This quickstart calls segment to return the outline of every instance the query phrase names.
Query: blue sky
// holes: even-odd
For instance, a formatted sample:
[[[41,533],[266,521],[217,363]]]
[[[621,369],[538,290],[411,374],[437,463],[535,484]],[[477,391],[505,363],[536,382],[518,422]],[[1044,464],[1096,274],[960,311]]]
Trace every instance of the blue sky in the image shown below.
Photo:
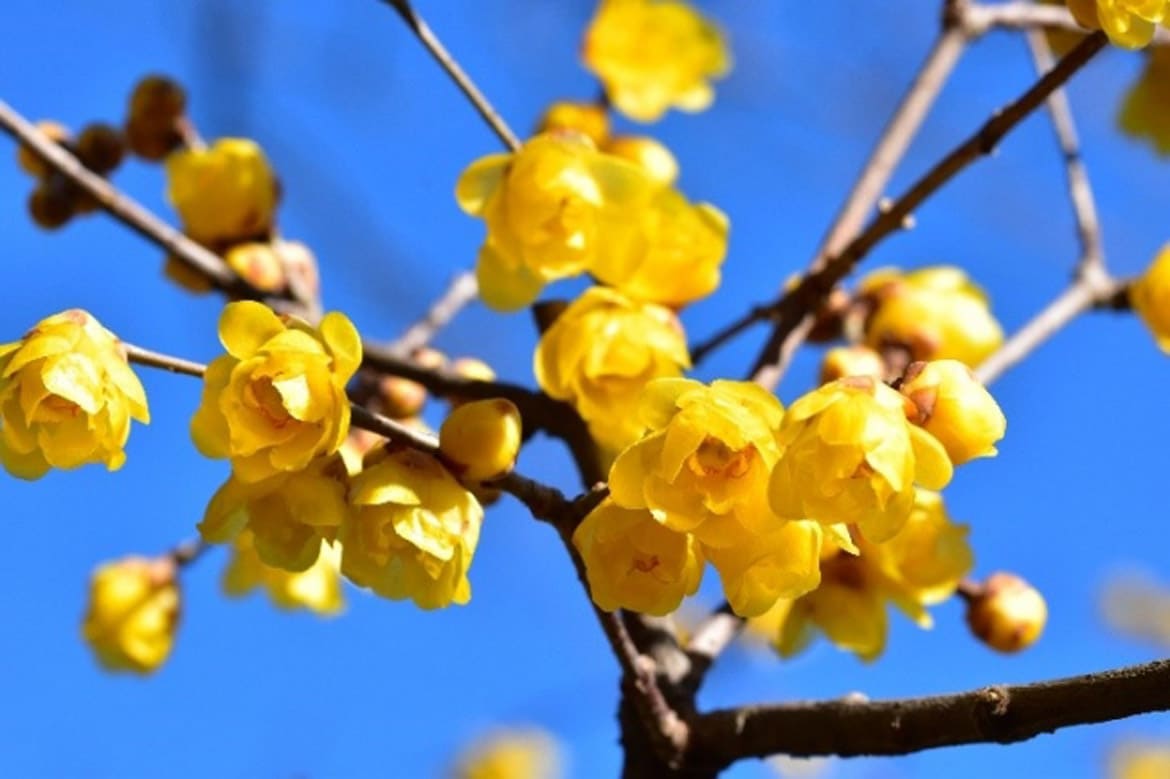
[[[494,724],[537,724],[564,740],[571,777],[616,776],[616,669],[556,537],[507,499],[489,512],[472,575],[474,598],[466,607],[431,614],[350,591],[348,613],[333,622],[276,612],[261,598],[227,602],[217,591],[223,552],[208,555],[184,575],[186,612],[170,664],[150,680],[104,676],[80,644],[78,626],[89,571],[96,562],[128,553],[161,551],[189,535],[227,465],[199,458],[186,436],[200,387],[188,378],[144,372],[154,422],[133,432],[125,468],[112,476],[96,466],[27,483],[0,477],[10,549],[0,563],[1,746],[6,774],[16,776],[428,777],[438,775],[456,748]],[[145,72],[168,72],[189,86],[192,115],[205,136],[247,135],[263,143],[284,183],[281,229],[319,254],[327,307],[347,311],[367,337],[390,337],[418,315],[454,273],[471,264],[483,227],[458,211],[451,193],[460,169],[498,143],[387,9],[372,0],[327,3],[215,0],[185,3],[6,0],[0,34],[0,97],[31,117],[54,117],[73,125],[121,118],[130,85]],[[718,664],[700,701],[705,707],[768,699],[925,694],[1090,671],[1154,658],[1155,650],[1109,634],[1097,614],[1097,594],[1112,572],[1133,565],[1170,577],[1161,539],[1170,419],[1162,399],[1170,365],[1135,320],[1102,313],[1076,323],[994,388],[1010,422],[1000,457],[964,466],[946,494],[952,515],[970,524],[981,575],[1003,567],[1026,575],[1048,595],[1052,619],[1042,642],[1021,657],[996,656],[969,638],[956,603],[937,608],[935,630],[923,633],[896,616],[886,657],[869,667],[822,644],[791,663],[739,648]],[[705,336],[804,266],[890,109],[929,47],[936,25],[934,3],[752,1],[705,5],[729,31],[737,64],[708,113],[671,116],[651,129],[680,157],[683,190],[726,210],[734,226],[723,288],[683,316],[692,338]],[[1040,114],[920,211],[915,229],[884,242],[866,266],[960,263],[991,293],[996,314],[1011,331],[1064,286],[1077,250],[1059,159]],[[70,307],[85,307],[127,341],[194,359],[214,357],[219,299],[191,297],[161,280],[162,253],[103,217],[86,218],[51,236],[32,227],[23,209],[30,182],[11,164],[0,164],[0,259],[7,271],[0,339],[15,338],[42,317]],[[524,0],[428,1],[419,8],[515,128],[526,131],[550,100],[595,94],[575,55],[593,2]],[[1170,165],[1114,131],[1115,108],[1140,58],[1111,50],[1083,73],[1071,90],[1099,198],[1110,264],[1121,275],[1139,271],[1164,241]],[[1008,749],[986,746],[835,764],[830,775],[849,778],[1015,775],[1027,764],[1067,777],[1098,776],[1110,745],[1126,734],[1170,739],[1170,719],[1156,716],[1104,727],[1071,730]],[[970,50],[894,182],[898,191],[1032,80],[1023,40],[1000,32]],[[475,306],[438,340],[451,355],[483,355],[506,378],[531,383],[532,330],[526,314],[497,315]],[[740,377],[765,334],[753,331],[702,366],[700,378]],[[526,473],[572,488],[573,482],[560,448],[539,440],[521,458]],[[134,162],[115,181],[155,209],[164,210],[160,170]],[[803,354],[779,391],[788,403],[811,383],[817,358]],[[744,764],[731,776],[767,776],[759,764]],[[716,602],[717,580],[709,575],[701,603]]]

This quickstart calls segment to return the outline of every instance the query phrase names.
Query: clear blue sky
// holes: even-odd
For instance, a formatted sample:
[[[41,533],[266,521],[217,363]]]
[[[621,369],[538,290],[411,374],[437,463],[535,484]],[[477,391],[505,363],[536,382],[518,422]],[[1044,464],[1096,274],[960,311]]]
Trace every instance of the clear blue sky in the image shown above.
[[[262,597],[231,603],[217,594],[223,552],[210,554],[185,575],[186,607],[178,644],[169,665],[148,681],[100,674],[78,637],[88,571],[99,561],[132,552],[157,552],[188,536],[227,466],[197,457],[186,434],[200,387],[190,379],[144,372],[154,423],[133,430],[126,468],[112,476],[96,466],[27,483],[0,477],[9,551],[0,560],[0,750],[7,776],[428,777],[438,775],[453,750],[494,723],[536,723],[565,740],[572,777],[614,777],[619,762],[614,717],[617,672],[555,535],[506,500],[490,512],[472,573],[474,597],[469,606],[431,614],[350,591],[348,613],[333,622],[275,612]],[[461,168],[498,144],[387,8],[371,0],[325,3],[217,0],[184,3],[6,0],[0,37],[0,97],[32,117],[55,117],[72,124],[121,118],[130,84],[149,70],[170,73],[190,86],[192,113],[205,136],[248,135],[264,144],[284,182],[281,228],[319,253],[327,307],[345,310],[368,337],[392,337],[474,257],[482,226],[459,212],[450,193]],[[1164,407],[1170,364],[1135,320],[1100,314],[1073,326],[994,388],[1010,422],[1000,458],[965,466],[946,493],[953,516],[971,523],[980,574],[1004,567],[1029,576],[1049,597],[1052,621],[1040,645],[1021,657],[998,657],[969,638],[955,603],[936,610],[937,628],[925,634],[896,617],[887,655],[871,667],[822,645],[792,663],[737,649],[718,665],[701,700],[706,707],[767,699],[921,694],[1076,673],[1152,658],[1155,651],[1108,634],[1096,613],[1096,595],[1111,571],[1133,564],[1170,576],[1163,546],[1169,417]],[[715,109],[698,117],[672,116],[652,129],[679,155],[685,192],[727,210],[734,226],[724,287],[684,316],[691,336],[702,337],[803,267],[886,115],[933,39],[935,2],[792,2],[707,3],[731,34],[737,69],[719,87]],[[1004,327],[1014,329],[1063,286],[1077,251],[1058,158],[1039,115],[918,213],[918,228],[884,243],[867,265],[961,263],[990,291]],[[36,320],[68,307],[86,307],[126,340],[202,361],[215,356],[217,298],[192,298],[161,280],[161,252],[102,217],[87,218],[52,236],[34,229],[23,212],[30,181],[0,163],[0,260],[6,270],[0,340],[18,337]],[[526,131],[549,100],[595,93],[575,54],[592,1],[499,0],[430,2],[420,8],[515,128]],[[1165,240],[1170,166],[1113,131],[1115,107],[1140,60],[1114,50],[1089,67],[1072,91],[1100,201],[1110,262],[1122,274],[1138,271]],[[1130,733],[1170,739],[1170,719],[1150,717],[1113,726],[1065,731],[1014,748],[980,747],[836,764],[833,777],[1013,776],[1041,765],[1055,776],[1096,777],[1113,740]],[[971,50],[897,178],[900,188],[1031,81],[1030,63],[1022,40],[996,33]],[[476,306],[439,339],[451,355],[481,353],[508,379],[531,382],[532,329],[525,313],[499,317]],[[566,462],[557,446],[538,441],[521,461],[526,472],[572,487]],[[163,208],[161,171],[135,162],[118,173],[117,182],[155,208]],[[739,376],[759,345],[758,331],[713,358],[700,377]],[[786,402],[808,387],[816,365],[809,353],[780,388]],[[747,763],[731,775],[763,776],[764,768]],[[709,575],[703,603],[717,600],[716,580]]]

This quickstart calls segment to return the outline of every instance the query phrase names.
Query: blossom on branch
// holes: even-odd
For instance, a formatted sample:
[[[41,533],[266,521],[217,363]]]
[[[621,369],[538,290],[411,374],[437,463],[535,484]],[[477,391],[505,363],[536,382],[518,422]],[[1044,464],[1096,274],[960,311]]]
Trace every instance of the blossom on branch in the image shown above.
[[[1120,127],[1126,133],[1134,137],[1147,139],[1160,155],[1170,155],[1170,113],[1167,109],[1170,104],[1170,47],[1162,46],[1150,50],[1145,68],[1125,98],[1119,118]]]
[[[899,391],[915,405],[910,419],[936,438],[943,445],[953,465],[961,465],[974,458],[996,456],[995,444],[1006,434],[1006,418],[994,398],[963,363],[953,360],[941,360],[927,363],[913,363],[906,370]]]
[[[1170,0],[1068,0],[1069,9],[1080,24],[1089,29],[1103,29],[1115,45],[1130,49],[1144,48],[1153,40],[1158,24],[1170,21]]]
[[[90,581],[89,602],[82,626],[82,635],[102,666],[108,670],[149,674],[162,665],[171,651],[179,616],[180,600],[175,563],[169,558],[150,559],[139,557],[129,557],[99,566]]]
[[[344,607],[340,576],[340,546],[322,539],[316,561],[307,570],[295,572],[266,564],[256,550],[254,537],[251,531],[244,531],[237,536],[233,544],[232,555],[222,577],[222,589],[230,597],[241,597],[262,586],[274,604],[281,609],[306,609],[322,616],[337,615]]]
[[[317,328],[291,317],[280,317],[264,305],[250,300],[227,304],[219,321],[219,338],[228,353],[214,360],[207,368],[200,406],[191,422],[191,435],[200,453],[213,458],[231,458],[234,476],[242,482],[255,482],[282,472],[303,470],[317,456],[336,452],[349,430],[350,412],[345,386],[361,362],[361,341],[349,318],[335,311],[325,315]]]
[[[582,52],[585,65],[599,77],[605,86],[607,97],[620,112],[640,122],[656,122],[670,107],[692,112],[704,110],[714,101],[714,91],[708,79],[724,76],[731,68],[731,58],[719,29],[686,3],[675,0],[603,0],[585,35]]]
[[[167,157],[168,198],[178,212],[186,233],[195,240],[208,245],[230,244],[249,239],[265,237],[271,232],[278,195],[276,179],[262,150],[256,143],[247,139],[225,138],[204,149],[187,149],[176,151]]]
[[[47,318],[36,325],[19,341],[0,345],[0,461],[11,474],[26,479],[40,479],[51,467],[70,469],[89,463],[102,462],[112,471],[121,467],[126,459],[124,448],[130,433],[130,420],[150,421],[144,388],[130,367],[116,337],[87,312],[74,309]]]

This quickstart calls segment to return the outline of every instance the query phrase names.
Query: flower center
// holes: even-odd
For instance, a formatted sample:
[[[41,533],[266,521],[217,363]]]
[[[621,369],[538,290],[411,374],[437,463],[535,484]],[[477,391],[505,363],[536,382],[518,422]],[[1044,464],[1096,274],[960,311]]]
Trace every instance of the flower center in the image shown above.
[[[733,450],[720,440],[709,436],[699,446],[696,451],[689,456],[686,462],[690,471],[697,476],[703,477],[715,475],[726,478],[737,479],[743,477],[749,470],[756,454],[755,448],[751,445],[741,450]]]

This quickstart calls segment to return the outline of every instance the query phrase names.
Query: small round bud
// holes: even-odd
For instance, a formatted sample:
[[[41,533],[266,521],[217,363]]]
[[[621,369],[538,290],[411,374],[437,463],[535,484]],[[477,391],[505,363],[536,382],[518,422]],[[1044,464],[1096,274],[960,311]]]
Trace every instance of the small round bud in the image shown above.
[[[1012,653],[1025,649],[1034,643],[1041,635],[1047,619],[1047,607],[1043,596],[1022,578],[1010,573],[999,572],[989,577],[978,592],[969,598],[966,618],[972,633],[988,646],[1001,652]]]
[[[204,294],[210,292],[213,288],[212,282],[202,273],[172,255],[167,255],[162,272],[167,278],[182,288],[194,294]]]
[[[159,126],[145,123],[140,121],[128,120],[124,128],[124,135],[127,148],[134,154],[143,159],[156,162],[164,159],[172,152],[182,146],[182,138],[175,126]]]
[[[824,354],[820,374],[820,384],[826,384],[839,379],[854,376],[868,376],[878,380],[884,378],[885,366],[881,356],[870,348],[859,345],[832,347]]]
[[[76,153],[81,162],[89,169],[101,175],[105,175],[113,171],[121,164],[125,153],[125,144],[119,130],[107,124],[93,123],[83,129],[76,142]]]
[[[609,134],[609,118],[605,108],[595,103],[561,101],[553,104],[548,108],[538,124],[537,132],[576,131],[589,137],[595,145],[601,146]]]
[[[486,481],[503,475],[513,468],[522,440],[522,423],[519,411],[511,401],[501,398],[495,398],[465,403],[453,409],[440,428],[439,441],[441,453],[455,466],[455,474],[464,479],[474,482]]]
[[[912,363],[906,370],[900,390],[903,395],[911,400],[918,413],[911,421],[925,429],[942,443],[953,463],[958,466],[975,458],[996,455],[995,443],[1005,435],[1006,419],[993,397],[964,364],[956,360],[939,360],[930,363],[920,362]]]
[[[416,416],[421,412],[428,398],[427,390],[423,385],[411,380],[395,376],[388,376],[381,379],[378,384],[378,391],[382,412],[387,416],[394,419],[403,419]]]
[[[48,175],[51,169],[47,164],[28,147],[24,145],[19,145],[17,155],[18,163],[21,169],[30,175],[38,178],[42,178]],[[64,125],[50,120],[43,120],[36,123],[36,128],[46,135],[55,143],[63,145],[69,141],[70,133]]]
[[[484,361],[473,357],[460,357],[452,362],[451,371],[462,378],[477,381],[494,381],[496,377],[494,370]]]
[[[173,126],[174,122],[185,113],[186,105],[186,91],[175,81],[167,77],[159,75],[149,75],[136,84],[129,101],[129,119],[159,126]]]
[[[447,362],[447,356],[442,352],[432,347],[424,346],[414,351],[411,356],[415,363],[421,367],[430,370],[437,370],[446,366]]]
[[[47,230],[55,230],[65,225],[75,215],[75,202],[67,189],[57,186],[52,186],[51,182],[45,180],[32,191],[28,200],[28,209],[31,217],[38,226]]]
[[[656,182],[664,186],[672,186],[679,176],[679,165],[673,153],[663,144],[650,137],[638,136],[619,136],[611,139],[602,146],[602,151],[623,158],[637,165]]]
[[[264,292],[273,292],[283,289],[286,284],[285,268],[278,251],[272,244],[252,242],[235,245],[225,254],[225,261],[239,276],[253,287]]]

